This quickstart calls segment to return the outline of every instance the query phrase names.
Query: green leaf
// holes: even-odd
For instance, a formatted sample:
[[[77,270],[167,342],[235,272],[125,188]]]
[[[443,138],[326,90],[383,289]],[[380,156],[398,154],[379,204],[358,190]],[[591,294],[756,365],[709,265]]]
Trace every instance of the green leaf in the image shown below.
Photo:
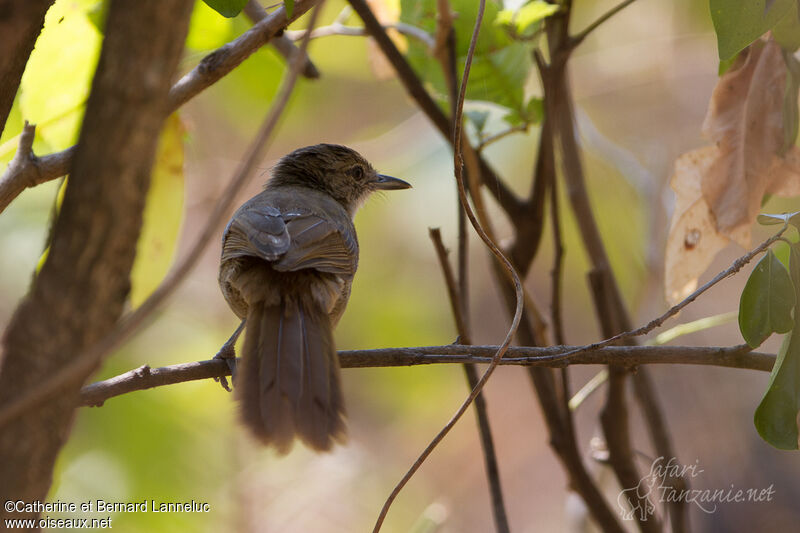
[[[542,98],[536,97],[532,97],[528,102],[526,106],[526,117],[528,122],[534,124],[540,123],[544,117],[544,103]]]
[[[772,36],[781,46],[786,51],[792,53],[800,47],[800,17],[798,14],[798,7],[797,2],[792,2],[790,7],[785,14],[772,29]]]
[[[107,16],[109,4],[110,4],[109,0],[100,0],[86,13],[89,19],[95,27],[101,34],[104,33],[105,23]]]
[[[796,313],[794,329],[784,340],[770,375],[770,379],[767,390],[754,415],[754,423],[759,434],[766,442],[779,449],[790,450],[798,450],[798,429],[800,406],[800,326],[800,313]],[[790,266],[791,276],[794,283],[796,293],[800,293],[800,250],[798,243],[791,246]]]
[[[739,57],[740,53],[737,53],[729,58],[724,60],[720,60],[718,67],[718,76],[720,77],[731,68]]]
[[[757,347],[773,333],[785,333],[791,330],[793,326],[792,310],[795,304],[795,291],[788,272],[772,251],[768,250],[767,254],[761,259],[752,272],[741,295],[739,313],[739,327],[745,341],[752,347]]]
[[[729,59],[775,26],[790,9],[796,0],[776,0],[766,9],[765,0],[710,0],[710,9],[712,19],[717,36],[719,59],[724,60]]]
[[[225,17],[232,18],[239,14],[247,3],[249,0],[203,0],[207,5]],[[287,14],[289,9],[287,5]]]
[[[290,18],[292,15],[294,7],[294,0],[284,0],[284,2],[286,13],[287,18]]]
[[[483,26],[479,34],[466,95],[467,100],[490,102],[524,114],[524,84],[532,67],[531,56],[532,44],[513,41],[503,28],[492,23],[501,9],[497,0],[487,0]],[[416,72],[427,85],[431,86],[440,103],[446,102],[447,89],[439,62],[432,56],[428,47],[410,38],[405,55]],[[456,51],[459,74],[463,69],[477,11],[477,4],[472,0],[451,0],[451,7],[457,15],[453,26],[456,36]],[[401,0],[400,21],[434,34],[436,30],[437,0]]]
[[[36,140],[46,143],[47,151],[63,150],[76,142],[86,100],[88,96],[101,45],[101,35],[86,13],[97,3],[81,3],[65,0],[58,0],[46,14],[44,27],[37,40],[21,81],[19,96],[19,108],[22,116],[30,122],[37,125]],[[34,145],[34,151],[41,153],[41,146]]]
[[[186,42],[186,47],[194,51],[203,51],[212,50],[220,47],[235,37],[233,29],[235,20],[222,17],[203,2],[196,2],[191,17],[189,31]]]
[[[521,43],[513,43],[496,51],[483,54],[473,59],[466,95],[469,100],[488,101],[513,110],[517,110],[524,115],[524,84],[531,64],[530,55],[525,44]]]
[[[131,306],[137,307],[154,291],[164,278],[171,265],[179,233],[183,210],[184,184],[183,164],[184,156],[183,140],[184,130],[178,115],[173,113],[165,122],[161,133],[144,212],[142,229],[137,245],[137,253],[131,273]]]
[[[521,116],[519,112],[515,110],[503,116],[503,120],[512,127],[522,126],[525,122],[525,119]]]
[[[495,25],[512,26],[518,35],[523,35],[530,28],[554,13],[558,12],[559,8],[558,4],[551,4],[541,0],[535,0],[522,6],[516,10],[505,9],[499,12],[494,21]]]
[[[464,111],[464,115],[472,122],[479,136],[481,135],[485,127],[487,120],[489,116],[489,111],[483,110],[468,110]]]

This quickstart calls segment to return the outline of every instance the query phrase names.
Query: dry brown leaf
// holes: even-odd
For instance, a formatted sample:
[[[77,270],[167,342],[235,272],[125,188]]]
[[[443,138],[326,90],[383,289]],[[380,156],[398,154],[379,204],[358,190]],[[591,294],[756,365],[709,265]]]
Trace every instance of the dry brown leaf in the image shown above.
[[[666,248],[665,288],[668,301],[675,304],[696,289],[698,277],[708,268],[716,254],[732,240],[745,248],[749,248],[751,227],[758,214],[764,194],[791,196],[800,194],[800,149],[794,147],[782,157],[777,155],[783,144],[783,103],[786,75],[786,68],[780,47],[772,40],[755,43],[742,53],[732,68],[721,77],[713,92],[707,115],[703,125],[703,134],[716,144],[686,153],[677,160],[671,185],[677,196]]]
[[[766,172],[783,143],[783,126],[782,111],[786,74],[786,68],[779,45],[773,41],[757,41],[746,50],[731,69],[722,76],[714,90],[703,127],[703,134],[719,148],[720,154],[702,178],[702,191],[716,219],[718,230],[727,235],[742,226],[750,226],[757,215],[769,182],[769,174]]]
[[[699,275],[707,269],[716,254],[729,243],[729,239],[717,231],[715,222],[709,206],[702,195],[701,186],[702,177],[718,156],[718,149],[713,145],[683,154],[675,163],[675,170],[670,185],[676,193],[676,202],[666,246],[665,280],[667,300],[673,304],[683,299],[696,288]]]

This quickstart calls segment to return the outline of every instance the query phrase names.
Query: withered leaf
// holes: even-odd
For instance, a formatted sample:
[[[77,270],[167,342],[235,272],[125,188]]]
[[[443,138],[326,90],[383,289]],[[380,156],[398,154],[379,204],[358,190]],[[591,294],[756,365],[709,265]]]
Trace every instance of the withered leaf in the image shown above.
[[[676,162],[671,186],[676,193],[677,199],[667,242],[665,286],[668,301],[675,303],[693,291],[699,277],[708,267],[716,254],[731,240],[746,248],[750,246],[750,229],[757,215],[765,194],[792,196],[800,194],[800,149],[794,146],[782,156],[784,137],[783,103],[787,69],[779,46],[773,40],[760,40],[741,53],[734,64],[720,79],[713,92],[702,133],[715,144],[683,154]]]

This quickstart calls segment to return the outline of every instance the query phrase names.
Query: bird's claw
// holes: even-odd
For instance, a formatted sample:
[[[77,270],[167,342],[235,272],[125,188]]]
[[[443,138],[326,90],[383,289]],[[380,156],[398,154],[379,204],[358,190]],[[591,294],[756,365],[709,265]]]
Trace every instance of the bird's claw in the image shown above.
[[[231,373],[231,379],[234,380],[236,372],[236,356],[234,346],[226,343],[212,359],[221,359],[226,363]],[[228,392],[232,391],[228,383],[227,376],[220,376],[213,379],[220,383],[223,388]]]

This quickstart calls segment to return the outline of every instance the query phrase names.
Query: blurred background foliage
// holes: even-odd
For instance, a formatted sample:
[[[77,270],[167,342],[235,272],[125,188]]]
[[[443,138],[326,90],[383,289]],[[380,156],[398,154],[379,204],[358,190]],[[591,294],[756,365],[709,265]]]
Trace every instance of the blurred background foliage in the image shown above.
[[[285,459],[255,446],[238,426],[232,398],[212,381],[183,384],[113,398],[102,408],[81,409],[59,464],[51,498],[66,501],[194,501],[210,503],[210,513],[116,513],[112,525],[120,531],[368,531],[391,487],[467,393],[460,367],[429,366],[413,368],[344,370],[343,377],[349,416],[349,445],[318,457],[299,446]],[[456,339],[445,291],[426,228],[441,227],[446,241],[455,248],[456,197],[449,146],[415,108],[396,79],[377,77],[370,67],[372,48],[365,37],[333,36],[312,41],[309,54],[323,75],[319,80],[300,80],[263,164],[263,175],[242,194],[242,201],[259,190],[275,160],[296,147],[323,142],[345,143],[359,150],[381,171],[413,182],[414,190],[372,199],[355,218],[363,252],[350,303],[335,336],[339,349],[446,344]],[[641,0],[611,20],[575,51],[571,72],[591,197],[608,252],[630,309],[641,321],[664,308],[660,278],[665,229],[672,198],[666,187],[675,156],[700,143],[700,126],[717,73],[717,49],[707,2]],[[267,110],[285,67],[283,59],[267,46],[185,106],[165,124],[134,279],[133,306],[158,284],[175,256],[190,244]],[[768,378],[754,372],[676,367],[655,370],[682,463],[698,461],[707,474],[693,484],[710,488],[777,486],[770,525],[796,523],[800,464],[795,456],[780,454],[758,439],[749,419]],[[35,153],[44,154],[74,145],[102,39],[103,3],[92,0],[57,0],[47,17],[0,143],[0,164],[11,160],[24,119],[37,124]],[[510,519],[515,531],[561,531],[570,523],[564,475],[555,461],[526,375],[518,369],[500,368],[486,389]],[[515,190],[527,193],[536,152],[539,86],[524,42],[503,49],[498,60],[495,48],[508,43],[507,24],[524,34],[531,27],[503,14],[521,3],[510,1],[504,6],[490,2],[469,95],[472,114],[469,135],[491,135],[527,118],[530,128],[485,148],[486,157]],[[399,498],[383,531],[489,531],[491,519],[475,422],[470,416],[459,424]],[[109,359],[96,377],[101,380],[142,365],[158,366],[210,358],[238,324],[216,286],[219,245],[215,242],[183,287],[147,329]],[[0,217],[0,320],[6,324],[42,255],[59,183],[53,182],[25,191]],[[579,343],[599,338],[584,277],[587,264],[573,219],[564,215],[566,258],[564,301],[568,342]],[[486,253],[473,237],[471,249],[471,303],[476,343],[500,341],[508,321],[490,278]],[[252,25],[243,15],[225,19],[202,2],[196,4],[181,70],[187,72],[206,54],[238,36]],[[710,516],[693,509],[693,522],[725,530],[765,530],[762,507],[727,506]],[[733,280],[684,313],[685,320],[735,309],[742,280]],[[528,279],[529,290],[544,307],[548,304],[552,244],[547,229],[543,248]],[[734,324],[696,334],[679,342],[727,345],[741,343]],[[388,0],[388,9],[401,10],[401,20],[432,30],[419,16],[435,1]],[[592,396],[576,414],[582,443],[594,435],[601,398]],[[572,29],[582,28],[616,3],[576,1]],[[420,72],[437,68],[412,38],[405,43],[409,59]],[[472,26],[476,2],[457,0],[458,25]],[[333,22],[346,3],[328,0],[321,17],[323,24]],[[572,372],[575,390],[598,370],[580,367]],[[497,95],[494,83],[505,75],[515,90]],[[723,269],[739,251],[731,248],[711,270]],[[498,210],[492,209],[501,237],[509,231]],[[431,77],[433,92],[443,93],[442,79]],[[643,440],[642,420],[635,418],[636,437]],[[352,14],[346,24],[361,25]]]

